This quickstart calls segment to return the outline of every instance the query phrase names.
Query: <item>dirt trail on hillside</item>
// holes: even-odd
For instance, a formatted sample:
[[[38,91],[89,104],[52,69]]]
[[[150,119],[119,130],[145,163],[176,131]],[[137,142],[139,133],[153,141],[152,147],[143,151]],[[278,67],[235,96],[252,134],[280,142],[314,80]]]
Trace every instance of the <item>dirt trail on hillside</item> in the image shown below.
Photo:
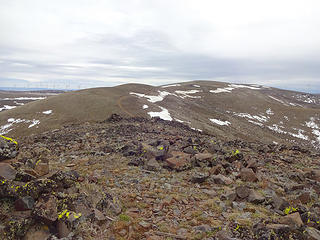
[[[128,96],[123,96],[119,98],[117,102],[117,104],[121,110],[127,114],[131,117],[134,117],[134,115],[129,112],[123,107],[122,102],[124,99],[128,98]]]

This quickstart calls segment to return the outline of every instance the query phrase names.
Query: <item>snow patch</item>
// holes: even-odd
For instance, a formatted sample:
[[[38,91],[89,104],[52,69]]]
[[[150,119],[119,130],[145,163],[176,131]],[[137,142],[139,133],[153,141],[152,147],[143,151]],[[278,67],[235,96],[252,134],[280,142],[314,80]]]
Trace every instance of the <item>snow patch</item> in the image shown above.
[[[31,128],[41,123],[39,122],[41,121],[37,120],[34,119],[30,121],[33,122],[27,127],[30,128]]]
[[[20,102],[15,101],[13,102],[17,105],[24,105],[24,103],[20,103]]]
[[[12,123],[8,123],[10,124],[6,124],[0,127],[0,135],[6,134],[12,130],[12,129],[9,128],[14,124]]]
[[[175,118],[174,120],[180,123],[184,123],[185,122],[179,119]]]
[[[17,98],[5,98],[0,100],[39,100],[46,99],[46,97],[19,97]]]
[[[52,113],[52,110],[46,110],[48,111],[44,111],[41,113],[48,115]]]
[[[178,122],[183,123],[191,124],[191,122],[184,121],[176,118],[173,119]]]
[[[248,113],[232,113],[235,115],[239,117],[247,118],[252,120],[256,120],[260,122],[266,122],[268,121],[268,117],[265,116],[261,114],[259,115],[252,115]]]
[[[267,95],[274,100],[279,102],[287,106],[288,106],[285,102],[270,95]]]
[[[301,95],[296,95],[297,100],[304,102],[304,103],[315,104],[317,103],[316,98],[314,96],[306,94],[299,94]]]
[[[211,90],[208,92],[215,93],[229,93],[235,88],[218,88],[215,90]]]
[[[4,107],[0,108],[0,112],[4,110],[8,110],[16,108],[16,106],[14,106],[4,105]]]
[[[282,130],[281,128],[285,128],[281,126],[276,125],[278,124],[274,124],[271,126],[267,126],[269,129],[278,133],[285,134],[287,134],[287,132]]]
[[[310,120],[311,121],[305,122],[307,127],[314,129],[319,129],[318,123],[317,125],[315,122],[315,118],[313,117],[311,117]]]
[[[299,104],[289,103],[289,105],[294,106],[296,106],[303,107],[303,106]]]
[[[200,86],[198,85],[192,85],[195,87],[200,88]]]
[[[215,90],[211,90],[208,92],[215,93],[229,93],[233,90],[239,88],[246,88],[254,90],[259,90],[262,88],[258,87],[251,85],[251,86],[236,84],[229,84],[228,87],[222,88],[218,88]]]
[[[247,121],[249,122],[256,125],[263,127],[264,125],[262,123],[250,120]]]
[[[27,127],[29,128],[33,127],[39,124],[40,122],[40,121],[35,119],[31,120],[23,119],[17,118],[19,119],[10,118],[7,120],[8,124],[6,124],[0,127],[0,135],[6,134],[12,130],[12,126],[15,124],[24,123],[32,123]]]
[[[230,84],[229,87],[236,88],[246,88],[254,90],[260,90],[261,88],[260,87],[256,87],[244,85],[234,84]]]
[[[285,127],[281,126],[277,125],[278,124],[274,124],[271,126],[267,126],[269,129],[275,132],[282,134],[287,134],[293,137],[298,138],[304,140],[309,140],[309,137],[303,134],[305,131],[301,129],[292,128],[299,131],[297,132],[299,133],[293,133],[282,130]]]
[[[316,137],[316,139],[320,145],[320,131],[315,129],[314,128],[312,132]]]
[[[174,92],[181,96],[178,97],[181,97],[183,99],[187,97],[192,98],[201,98],[201,96],[191,96],[188,94],[193,94],[198,93],[203,91],[199,90],[194,90],[182,91],[178,90]]]
[[[143,105],[143,109],[146,109],[150,107],[147,105]]]
[[[309,140],[309,137],[303,134],[305,131],[300,129],[298,129],[298,134],[293,133],[289,132],[287,133],[290,135],[294,137],[299,138],[305,140]]]
[[[171,84],[173,85],[168,85],[160,87],[163,88],[171,87],[182,86],[180,84]]]
[[[148,101],[152,103],[158,102],[162,101],[165,97],[169,95],[174,95],[170,93],[165,91],[158,91],[159,93],[159,95],[157,96],[141,94],[141,93],[130,92],[131,95],[135,95],[139,97],[142,97],[147,98]]]
[[[218,119],[209,119],[210,121],[214,123],[222,126],[225,125],[227,126],[231,124],[229,121],[222,121]]]
[[[202,132],[204,130],[198,129],[191,127],[191,129],[197,131]]]
[[[272,108],[270,108],[266,110],[266,114],[270,115],[274,115],[274,112],[270,109]]]
[[[162,111],[160,112],[148,112],[148,114],[152,117],[159,117],[164,120],[172,121],[172,117],[170,115],[169,111],[166,109],[160,106],[158,107],[160,107]]]

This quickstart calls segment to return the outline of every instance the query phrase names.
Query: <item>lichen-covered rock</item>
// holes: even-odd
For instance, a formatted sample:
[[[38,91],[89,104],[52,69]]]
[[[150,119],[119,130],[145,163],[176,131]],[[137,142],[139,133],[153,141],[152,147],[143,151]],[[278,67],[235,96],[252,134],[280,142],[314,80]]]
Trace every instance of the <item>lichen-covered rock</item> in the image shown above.
[[[121,206],[119,200],[114,196],[108,193],[104,193],[104,196],[100,199],[96,205],[96,208],[102,212],[104,212],[108,214],[110,213],[114,215],[117,215],[121,213]]]
[[[19,239],[22,237],[24,237],[30,227],[33,223],[34,222],[33,219],[29,218],[24,218],[26,219],[10,219],[3,231],[4,237],[3,239],[10,240],[14,240]]]
[[[57,183],[58,187],[64,188],[68,188],[74,185],[74,184],[77,180],[79,176],[79,175],[76,171],[72,170],[71,171],[63,172],[64,171],[59,171],[53,174],[52,176],[48,177],[51,181],[52,180]]]
[[[30,196],[35,199],[38,199],[41,194],[48,193],[52,192],[55,189],[57,189],[57,184],[53,181],[49,179],[40,179],[33,181],[24,184],[20,182],[16,182],[4,179],[4,178],[0,179],[0,197],[10,197],[17,198],[26,196]]]
[[[10,138],[3,136],[0,135],[0,160],[10,159],[16,157],[18,153],[18,143],[14,140]]]

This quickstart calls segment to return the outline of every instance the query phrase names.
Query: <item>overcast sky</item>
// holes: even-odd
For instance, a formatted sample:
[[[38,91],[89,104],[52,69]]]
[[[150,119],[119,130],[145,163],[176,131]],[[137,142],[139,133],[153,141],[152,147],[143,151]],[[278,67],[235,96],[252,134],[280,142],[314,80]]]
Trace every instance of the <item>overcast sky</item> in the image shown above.
[[[0,87],[41,87],[70,88],[74,89],[101,86],[112,86],[124,83],[135,82],[157,85],[190,80],[210,80],[243,83],[254,83],[283,88],[320,93],[320,0],[157,0],[0,0]]]

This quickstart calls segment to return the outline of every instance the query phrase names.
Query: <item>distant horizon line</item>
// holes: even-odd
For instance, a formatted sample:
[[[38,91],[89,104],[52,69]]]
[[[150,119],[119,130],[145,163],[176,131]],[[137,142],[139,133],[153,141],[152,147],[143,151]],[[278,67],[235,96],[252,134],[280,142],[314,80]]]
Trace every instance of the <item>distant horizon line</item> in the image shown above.
[[[33,87],[0,87],[0,90],[5,91],[67,91],[75,91],[89,89],[93,88],[110,87],[114,87],[122,85],[124,85],[127,83],[122,83],[117,85],[111,86],[97,86],[82,88],[53,88],[47,87],[49,88]],[[272,88],[277,88],[283,90],[291,91],[295,91],[310,94],[320,95],[320,90],[316,91],[318,92],[313,91],[311,92],[307,92],[302,90],[294,89],[287,89],[279,87],[274,87]],[[264,86],[263,84],[245,83],[235,83],[233,84],[252,85],[257,85]],[[158,86],[163,86],[180,83],[181,82],[177,82],[175,83],[169,83],[160,85]],[[206,81],[209,81],[207,80],[192,80],[190,81],[182,81],[185,82]],[[132,83],[135,84],[144,84],[142,83]],[[152,86],[154,85],[149,85]]]

